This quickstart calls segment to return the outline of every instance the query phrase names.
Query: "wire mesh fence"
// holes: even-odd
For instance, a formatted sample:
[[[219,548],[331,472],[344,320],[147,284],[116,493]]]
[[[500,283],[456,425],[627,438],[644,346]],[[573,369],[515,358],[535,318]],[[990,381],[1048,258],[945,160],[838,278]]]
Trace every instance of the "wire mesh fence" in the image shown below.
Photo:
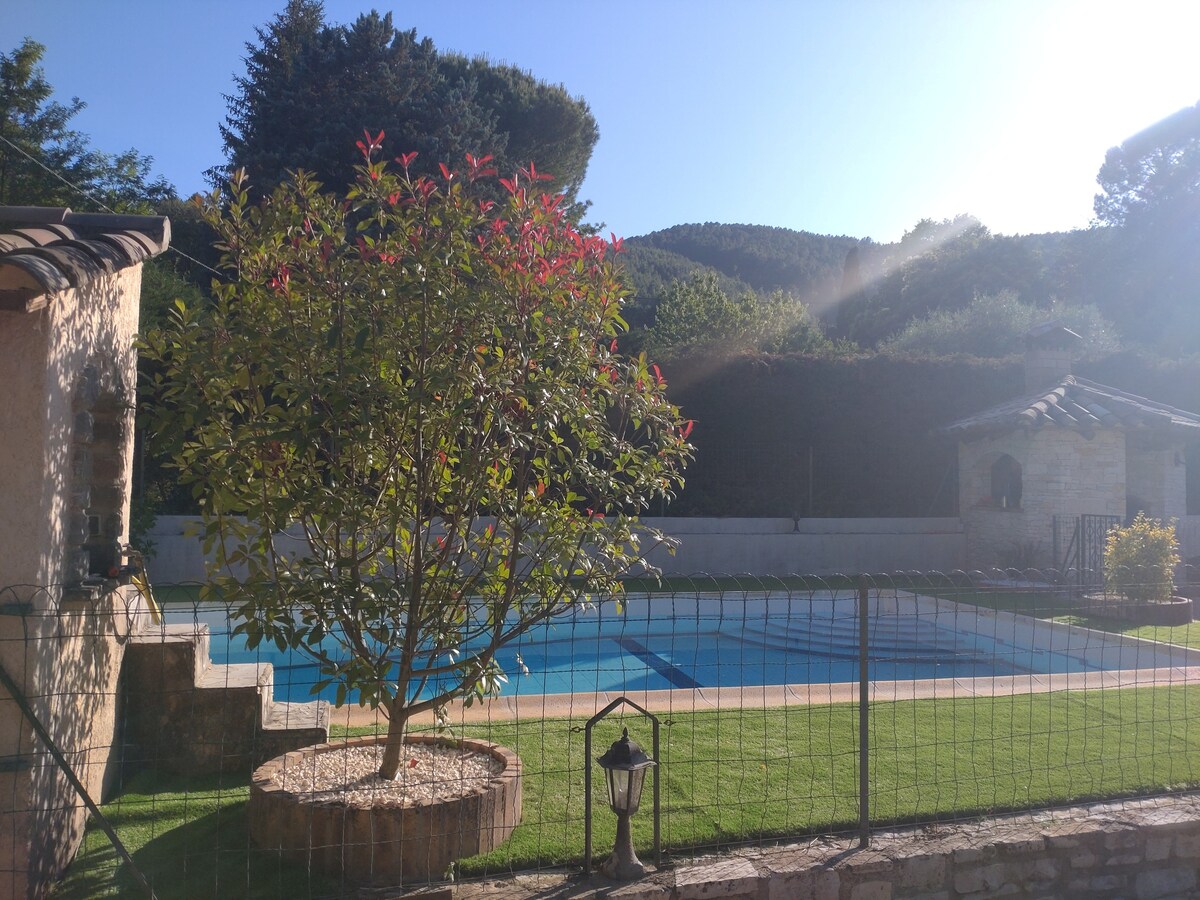
[[[1148,603],[1096,587],[1070,570],[837,577],[689,576],[628,583],[624,598],[600,598],[527,633],[497,655],[507,679],[497,696],[416,718],[409,734],[500,745],[519,759],[521,797],[513,798],[515,762],[498,750],[474,774],[457,751],[411,745],[402,754],[401,777],[427,812],[424,829],[389,824],[382,812],[401,803],[379,792],[377,750],[367,745],[357,764],[327,752],[316,762],[295,750],[327,741],[386,736],[388,717],[351,697],[340,707],[304,648],[248,645],[231,608],[201,597],[199,585],[154,586],[162,617],[154,623],[135,592],[63,600],[62,591],[9,589],[0,596],[0,716],[0,892],[20,896],[32,880],[53,878],[70,862],[55,896],[88,897],[153,891],[158,897],[339,896],[373,882],[424,883],[582,866],[585,840],[586,722],[618,697],[632,700],[595,725],[593,757],[623,732],[650,749],[650,712],[660,722],[658,810],[647,795],[631,823],[638,852],[651,855],[656,816],[665,860],[741,845],[821,834],[859,834],[884,825],[956,821],[996,812],[1045,809],[1089,800],[1188,791],[1200,786],[1200,627],[1191,623],[1197,572],[1181,567],[1165,600]],[[592,780],[593,851],[598,861],[613,846],[616,824],[598,768]],[[435,815],[427,794],[448,781],[475,804]],[[296,799],[292,814],[252,798],[265,792],[275,800]],[[272,787],[254,770],[275,759]],[[357,796],[372,811],[354,812]]]

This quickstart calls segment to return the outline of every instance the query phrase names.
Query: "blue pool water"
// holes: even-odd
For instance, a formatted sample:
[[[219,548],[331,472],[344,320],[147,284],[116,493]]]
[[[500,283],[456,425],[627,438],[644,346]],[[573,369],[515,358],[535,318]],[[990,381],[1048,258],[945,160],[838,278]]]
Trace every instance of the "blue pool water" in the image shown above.
[[[499,652],[498,661],[509,678],[501,694],[557,694],[764,685],[854,682],[858,679],[858,624],[853,602],[756,598],[744,602],[675,598],[629,601],[623,614],[607,603],[535,629]],[[1131,659],[1129,651],[1096,646],[1096,633],[1080,629],[1059,631],[1053,640],[1035,639],[1033,627],[1016,626],[981,616],[922,612],[875,609],[869,619],[869,673],[872,680],[891,681],[938,678],[971,678],[1040,673],[1053,674],[1154,665],[1155,661]],[[262,646],[251,652],[239,636],[230,636],[232,626],[223,608],[171,610],[168,621],[200,621],[210,625],[212,659],[218,663],[270,662],[274,667],[276,700],[311,700],[317,667],[298,653]],[[319,695],[333,700],[332,687]]]

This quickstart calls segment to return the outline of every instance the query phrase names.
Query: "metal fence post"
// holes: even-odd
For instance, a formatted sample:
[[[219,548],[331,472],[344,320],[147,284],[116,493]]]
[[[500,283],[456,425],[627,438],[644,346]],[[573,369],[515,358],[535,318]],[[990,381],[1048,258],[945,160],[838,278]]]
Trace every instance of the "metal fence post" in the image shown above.
[[[860,848],[868,848],[870,841],[869,770],[869,656],[868,651],[869,581],[863,574],[859,579],[857,606],[859,626],[859,812]]]

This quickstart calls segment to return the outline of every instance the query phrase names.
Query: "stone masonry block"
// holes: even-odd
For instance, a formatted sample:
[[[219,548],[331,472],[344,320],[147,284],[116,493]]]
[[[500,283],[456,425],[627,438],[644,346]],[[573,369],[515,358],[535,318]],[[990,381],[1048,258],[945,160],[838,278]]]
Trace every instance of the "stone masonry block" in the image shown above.
[[[1020,839],[1016,838],[1000,841],[997,845],[1002,856],[1006,858],[1021,857],[1041,852],[1046,846],[1046,839],[1040,836],[1035,838]]]
[[[850,900],[892,900],[893,894],[893,887],[891,883],[886,881],[872,881],[855,885],[850,892]]]
[[[1080,869],[1093,868],[1100,862],[1100,858],[1095,854],[1088,851],[1073,853],[1070,858],[1071,866],[1074,869]]]
[[[759,873],[752,863],[743,859],[732,859],[686,869],[677,873],[675,895],[680,900],[702,900],[708,898],[746,896],[753,897],[757,895],[759,884]]]
[[[1141,847],[1142,839],[1140,832],[1131,828],[1118,831],[1113,831],[1106,834],[1104,840],[1104,849],[1111,851]]]
[[[1010,880],[1028,880],[1040,882],[1052,882],[1059,878],[1062,870],[1061,863],[1056,859],[1042,857],[1020,862],[1009,862],[1009,874]]]
[[[944,887],[946,878],[946,857],[939,855],[931,855],[901,859],[897,865],[898,870],[896,879],[898,887],[907,890],[931,891]]]
[[[1197,883],[1196,870],[1189,868],[1172,868],[1170,869],[1157,869],[1139,873],[1134,879],[1135,897],[1139,900],[1153,900],[1174,896],[1193,896]]]
[[[1126,879],[1123,876],[1114,874],[1095,876],[1084,883],[1087,891],[1097,893],[1109,893],[1118,891],[1125,886]]]
[[[1171,853],[1172,843],[1171,837],[1149,837],[1146,843],[1146,859],[1149,861],[1161,861],[1169,858]]]
[[[1188,859],[1192,859],[1200,857],[1200,835],[1196,834],[1190,834],[1186,835],[1178,835],[1175,839],[1174,852],[1177,857]]]
[[[840,875],[835,869],[808,869],[784,873],[769,879],[767,885],[767,900],[840,900]]]
[[[1105,860],[1106,867],[1115,868],[1140,865],[1144,860],[1144,855],[1139,853],[1114,854]]]
[[[953,851],[953,861],[956,866],[960,866],[968,864],[982,862],[986,857],[984,850],[973,848],[960,848]]]
[[[1006,873],[1004,864],[994,863],[989,865],[975,866],[965,866],[954,874],[953,886],[956,891],[963,894],[969,894],[1000,889],[1006,882]]]

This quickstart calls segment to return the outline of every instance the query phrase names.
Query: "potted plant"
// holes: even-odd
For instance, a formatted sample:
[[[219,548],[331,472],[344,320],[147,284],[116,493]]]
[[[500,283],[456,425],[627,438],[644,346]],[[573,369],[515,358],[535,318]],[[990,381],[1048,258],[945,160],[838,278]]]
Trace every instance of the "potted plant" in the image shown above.
[[[1173,597],[1175,569],[1180,562],[1174,524],[1147,517],[1143,511],[1127,526],[1110,529],[1106,539],[1104,559],[1105,598],[1117,615],[1147,624],[1171,625],[1191,622],[1191,599]]]
[[[626,359],[617,350],[623,292],[613,257],[621,246],[582,232],[564,211],[563,197],[541,193],[536,167],[499,179],[485,156],[433,178],[410,173],[415,153],[383,161],[381,132],[358,143],[362,156],[356,183],[344,196],[327,195],[302,171],[259,204],[251,204],[244,176],[202,205],[220,238],[228,280],[214,281],[215,303],[199,309],[178,302],[168,326],[147,338],[145,351],[156,363],[151,411],[154,430],[202,506],[204,543],[216,556],[210,589],[234,605],[250,647],[266,641],[311,657],[341,704],[352,701],[379,709],[388,722],[370,778],[394,782],[411,762],[407,726],[414,715],[493,695],[506,676],[497,663],[497,649],[587,597],[619,592],[620,580],[663,536],[638,524],[636,512],[680,486],[691,426],[667,399],[662,374],[642,356]],[[286,553],[274,538],[289,525],[302,533],[304,552]],[[376,868],[343,874],[366,880],[394,875]],[[256,840],[280,847],[279,835],[255,834]],[[367,831],[399,835],[387,829],[371,818]],[[280,816],[256,817],[251,797],[251,826]]]

